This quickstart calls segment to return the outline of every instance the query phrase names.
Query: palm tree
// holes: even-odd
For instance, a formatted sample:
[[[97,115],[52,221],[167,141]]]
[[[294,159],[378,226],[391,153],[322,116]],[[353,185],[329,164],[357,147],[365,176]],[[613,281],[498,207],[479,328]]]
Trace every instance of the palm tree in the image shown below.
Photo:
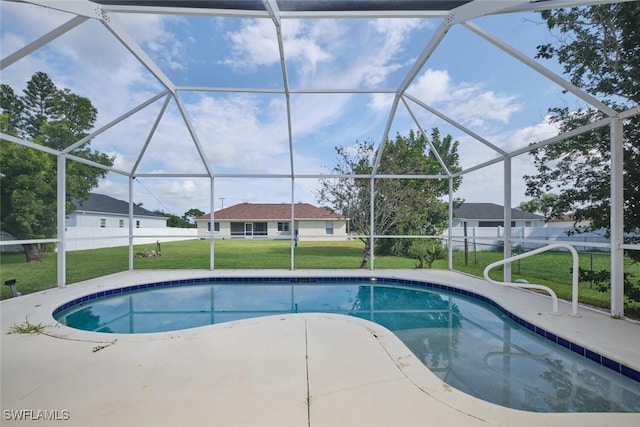
[[[528,212],[533,213],[540,213],[548,219],[551,216],[558,201],[558,195],[551,193],[543,193],[540,197],[529,200],[521,203],[518,207],[518,209]]]

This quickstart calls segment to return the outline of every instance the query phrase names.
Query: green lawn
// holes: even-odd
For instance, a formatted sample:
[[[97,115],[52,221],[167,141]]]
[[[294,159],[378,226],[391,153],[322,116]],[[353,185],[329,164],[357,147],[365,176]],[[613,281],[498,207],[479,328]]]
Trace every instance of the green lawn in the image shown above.
[[[290,241],[255,240],[215,240],[215,266],[216,270],[233,269],[291,269],[291,250]],[[513,279],[523,278],[530,282],[550,286],[561,298],[569,300],[571,296],[571,257],[569,253],[547,252],[516,262],[512,265]],[[363,245],[359,240],[335,242],[301,242],[295,250],[295,269],[356,269],[360,265]],[[19,292],[25,294],[51,288],[56,285],[56,253],[45,253],[40,263],[27,264],[23,254],[3,254],[0,259],[0,279],[2,283],[9,278],[17,278]],[[68,252],[67,257],[67,282],[72,283],[128,270],[128,247]],[[209,251],[210,242],[205,239],[162,243],[162,257],[134,258],[134,269],[209,269],[210,258]],[[455,251],[453,269],[481,277],[485,266],[501,258],[501,254],[496,252],[485,252],[469,253],[467,266],[465,265],[463,252]],[[587,283],[581,283],[579,301],[584,303],[605,308],[609,308],[609,293],[598,292]],[[382,269],[410,269],[415,267],[416,260],[400,257],[376,256],[375,267]],[[581,268],[609,269],[609,256],[605,253],[582,253],[580,262]],[[627,303],[625,310],[628,315],[640,316],[640,303]],[[624,271],[640,276],[640,266],[628,264]],[[134,253],[155,249],[155,245],[139,245],[134,248]],[[447,269],[447,260],[437,260],[432,268]],[[503,272],[498,268],[492,272],[491,277],[500,281]],[[10,297],[10,289],[3,285],[1,291],[2,299]]]

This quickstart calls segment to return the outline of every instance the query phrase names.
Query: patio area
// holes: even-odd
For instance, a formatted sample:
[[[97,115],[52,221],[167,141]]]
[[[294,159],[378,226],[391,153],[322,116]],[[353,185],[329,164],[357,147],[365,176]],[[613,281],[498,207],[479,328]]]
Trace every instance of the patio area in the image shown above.
[[[453,389],[430,372],[393,333],[378,324],[352,317],[319,313],[269,316],[171,332],[131,335],[94,333],[71,329],[56,322],[50,315],[57,306],[81,295],[127,285],[186,278],[209,277],[363,276],[392,277],[452,285],[483,294],[528,321],[619,362],[636,371],[640,370],[640,325],[581,307],[578,317],[569,316],[570,305],[561,301],[560,316],[552,315],[550,298],[530,292],[496,286],[479,279],[448,271],[417,270],[353,271],[138,271],[124,272],[57,289],[2,301],[2,425],[137,426],[185,425],[254,426],[402,426],[440,424],[455,426],[491,425],[634,426],[640,424],[640,414],[601,414],[585,413],[553,414],[518,411],[490,404]],[[24,323],[46,326],[41,334],[10,333],[13,327]]]

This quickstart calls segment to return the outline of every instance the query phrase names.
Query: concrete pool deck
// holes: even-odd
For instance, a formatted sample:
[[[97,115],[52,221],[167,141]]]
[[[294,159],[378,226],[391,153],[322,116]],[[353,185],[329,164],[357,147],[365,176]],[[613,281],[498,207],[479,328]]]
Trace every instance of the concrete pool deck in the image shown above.
[[[560,302],[560,315],[552,315],[549,296],[492,285],[482,280],[454,272],[434,270],[228,271],[151,271],[125,272],[51,290],[2,301],[1,378],[2,425],[111,426],[407,426],[445,425],[450,426],[640,426],[640,414],[548,414],[513,410],[479,400],[450,387],[430,372],[393,333],[381,326],[355,317],[325,314],[294,314],[263,317],[164,333],[127,335],[93,333],[71,329],[56,322],[51,315],[55,307],[82,295],[128,285],[198,277],[260,277],[359,276],[392,277],[452,285],[485,295],[525,320],[640,371],[640,325],[581,307],[578,317],[569,316],[570,304]],[[24,323],[45,325],[43,334],[10,333],[13,327]]]

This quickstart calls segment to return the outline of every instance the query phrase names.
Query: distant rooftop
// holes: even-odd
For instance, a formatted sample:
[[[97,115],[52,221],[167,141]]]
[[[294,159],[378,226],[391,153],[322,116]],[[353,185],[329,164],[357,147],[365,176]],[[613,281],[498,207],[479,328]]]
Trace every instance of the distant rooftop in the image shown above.
[[[291,205],[286,203],[270,204],[241,203],[214,212],[214,219],[219,220],[291,220]],[[294,216],[296,220],[307,219],[343,219],[345,218],[325,208],[320,208],[307,203],[296,203]],[[197,219],[210,219],[211,215],[207,214]]]
[[[104,195],[90,192],[88,200],[80,202],[74,201],[77,212],[92,212],[125,215],[129,215],[129,204],[128,202]],[[162,215],[148,210],[139,206],[134,205],[133,210],[133,215],[138,216],[165,217]]]
[[[459,207],[454,210],[454,217],[460,219],[500,220],[504,220],[504,208],[503,206],[491,203],[469,203],[465,202]],[[514,220],[545,220],[544,216],[539,215],[516,209],[511,209],[511,218]]]

